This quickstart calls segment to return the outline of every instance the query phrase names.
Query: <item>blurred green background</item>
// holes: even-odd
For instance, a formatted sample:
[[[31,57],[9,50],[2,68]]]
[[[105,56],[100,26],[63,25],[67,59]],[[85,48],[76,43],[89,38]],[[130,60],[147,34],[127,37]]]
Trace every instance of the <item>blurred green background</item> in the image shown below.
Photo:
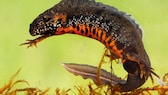
[[[21,67],[21,71],[16,79],[24,79],[28,81],[31,86],[38,87],[44,89],[48,87],[54,88],[58,87],[67,89],[70,88],[74,88],[74,85],[81,85],[88,84],[88,80],[84,80],[80,77],[76,77],[68,72],[62,67],[61,63],[74,63],[87,64],[97,66],[99,62],[104,50],[104,46],[99,42],[89,38],[83,37],[76,35],[72,35],[68,34],[49,38],[38,44],[38,48],[31,48],[27,49],[26,46],[19,46],[19,44],[25,42],[26,39],[32,39],[37,38],[30,36],[29,31],[29,24],[42,12],[58,3],[60,0],[5,0],[1,0],[0,3],[0,87],[4,85],[13,74]],[[147,52],[150,58],[152,66],[155,70],[155,72],[161,76],[168,72],[168,65],[166,61],[168,56],[168,8],[168,0],[102,0],[96,0],[115,7],[127,13],[132,15],[141,26],[144,31],[143,41]],[[121,75],[123,71],[121,66],[114,68],[117,74]],[[151,81],[148,81],[146,85],[151,84]],[[109,64],[105,67],[109,70]],[[157,84],[157,80],[155,83]]]

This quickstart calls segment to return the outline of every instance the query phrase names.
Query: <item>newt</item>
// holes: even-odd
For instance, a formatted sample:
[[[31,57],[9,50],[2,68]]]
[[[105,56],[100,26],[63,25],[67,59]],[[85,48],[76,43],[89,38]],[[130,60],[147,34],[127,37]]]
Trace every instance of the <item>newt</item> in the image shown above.
[[[103,44],[110,51],[111,59],[121,59],[124,69],[128,72],[128,76],[125,82],[117,82],[117,84],[120,87],[121,91],[130,91],[136,89],[145,83],[149,76],[150,77],[152,78],[152,74],[153,74],[158,77],[159,77],[153,70],[148,56],[144,48],[144,46],[142,40],[142,30],[136,22],[128,15],[124,12],[120,11],[114,7],[98,2],[94,0],[63,0],[51,8],[47,10],[41,14],[30,24],[30,29],[29,31],[32,36],[42,35],[40,37],[33,40],[27,40],[29,41],[20,45],[24,45],[28,44],[28,48],[35,45],[39,42],[49,37],[58,35],[67,34],[75,34],[83,36],[94,39],[98,41]]]

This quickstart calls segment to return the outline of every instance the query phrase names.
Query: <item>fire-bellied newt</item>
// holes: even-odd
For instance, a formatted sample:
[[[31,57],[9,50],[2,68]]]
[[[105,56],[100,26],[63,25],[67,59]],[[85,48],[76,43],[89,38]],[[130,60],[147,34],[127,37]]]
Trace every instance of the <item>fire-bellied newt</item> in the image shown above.
[[[70,34],[76,34],[91,38],[97,40],[103,44],[104,44],[106,48],[110,51],[111,57],[115,57],[115,59],[121,59],[123,64],[124,69],[128,72],[128,76],[126,81],[124,82],[118,82],[117,84],[121,89],[121,91],[130,91],[135,89],[139,87],[144,84],[147,79],[153,74],[157,76],[153,71],[151,67],[150,61],[148,56],[144,48],[144,46],[142,40],[142,31],[138,24],[128,15],[126,13],[119,11],[115,8],[111,6],[106,5],[99,2],[95,2],[95,0],[62,0],[57,4],[43,13],[38,16],[30,25],[30,33],[32,36],[41,35],[39,38],[32,40],[27,40],[29,41],[21,45],[28,44],[30,45],[28,47],[32,46],[46,38],[56,35],[60,35],[69,33]]]

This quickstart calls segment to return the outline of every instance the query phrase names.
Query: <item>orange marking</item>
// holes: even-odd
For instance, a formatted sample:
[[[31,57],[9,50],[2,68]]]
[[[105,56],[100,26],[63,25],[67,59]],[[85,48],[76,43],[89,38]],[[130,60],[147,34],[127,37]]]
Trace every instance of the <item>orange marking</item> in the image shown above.
[[[61,27],[61,28],[58,29],[55,33],[55,35],[57,35],[64,34],[60,32],[64,30],[65,29]]]
[[[86,26],[84,25],[82,25],[81,30],[82,30],[85,32],[81,35],[84,35],[86,32]]]
[[[118,50],[116,46],[117,45],[114,45],[112,50],[114,50],[116,55],[120,57],[121,58],[122,58],[122,54],[120,54],[124,51],[122,50]]]
[[[120,54],[124,51],[122,50],[118,50],[117,46],[115,45],[115,41],[113,39],[110,43],[110,44],[107,42],[113,38],[110,36],[107,37],[109,38],[106,38],[104,37],[106,36],[102,37],[102,40],[105,38],[106,45],[105,43],[105,45],[108,47],[111,46],[112,48],[110,51],[115,54],[119,57],[122,58],[122,54]],[[102,34],[104,35],[106,34]]]
[[[113,47],[112,48],[110,51],[117,55],[118,57],[122,58],[122,54],[120,54],[124,51],[122,50],[118,50],[118,49],[115,43],[115,39],[114,41],[110,35],[107,39],[106,37],[106,41],[105,39],[106,43],[107,48],[109,46]],[[112,39],[112,40],[109,44],[108,41],[110,40]]]
[[[93,29],[95,28],[91,27],[91,29],[90,33],[92,37],[94,36],[93,33]]]
[[[89,26],[87,26],[88,32],[85,36],[86,36],[90,33],[91,29],[90,30]]]
[[[80,32],[82,30],[85,32],[83,34],[81,33],[83,36],[85,34],[86,30],[85,28],[87,27],[84,25],[79,25],[80,29]]]
[[[134,61],[138,63],[141,63],[137,60],[136,59],[136,58],[131,56],[128,54],[126,54],[127,58],[128,59],[132,61]]]
[[[109,45],[110,46],[114,46],[115,45],[115,41],[113,39]]]
[[[103,31],[99,29],[97,32],[98,34],[98,40],[100,40],[101,34]]]
[[[79,25],[79,30],[78,32],[76,28],[76,32],[75,30],[74,32],[80,35],[82,34],[81,31],[83,29],[83,25]]]
[[[127,59],[122,59],[122,63],[124,64],[126,60]]]
[[[106,37],[106,33],[104,32],[102,36],[102,41],[105,41]]]
[[[109,46],[108,41],[112,39],[112,38],[113,37],[109,36],[105,39],[106,45],[107,46]]]
[[[77,29],[72,27],[72,26],[67,27],[69,28],[62,28],[62,27],[58,29],[58,31],[54,33],[57,34],[64,34],[60,31],[64,31],[66,33],[71,33],[73,30],[76,34],[81,35],[88,36],[91,35],[93,39],[94,38],[97,38],[99,41],[100,39],[101,34],[103,31],[97,27],[96,28],[95,32],[96,32],[94,35],[91,31],[92,31],[93,31],[94,27],[93,29],[92,27],[90,32],[89,28],[90,27],[88,27],[85,25],[79,25],[79,31],[77,31]],[[102,41],[105,41],[107,43],[105,44],[108,48],[108,46],[112,46],[112,48],[111,52],[112,52],[118,56],[118,57],[122,58],[122,54],[120,54],[124,51],[122,50],[118,50],[117,45],[116,47],[115,42],[113,39],[110,44],[107,42],[113,38],[110,36],[109,35],[107,39],[106,37],[106,33],[104,32],[102,36]],[[87,27],[88,29],[88,33],[85,35],[86,31],[86,29]],[[81,33],[81,30],[85,31],[84,32],[84,34]],[[96,37],[96,34],[97,33],[98,33],[98,37]]]
[[[140,78],[143,78],[144,73],[145,75],[144,69],[144,65],[141,63],[139,62],[141,61],[137,60],[133,55],[133,57],[128,54],[126,54],[127,58],[128,59],[132,61],[134,61],[138,63],[140,67],[141,72],[140,73]]]
[[[69,33],[68,32],[74,31],[72,30],[77,31],[71,26],[67,28],[66,27],[65,32]]]
[[[54,33],[58,35],[59,35],[59,34],[70,33],[73,31],[75,32],[75,34],[86,36],[87,36],[91,35],[92,37],[92,38],[96,39],[97,38],[100,42],[100,38],[101,34],[103,31],[97,27],[96,26],[95,34],[92,33],[94,32],[92,32],[94,28],[90,28],[92,29],[90,30],[89,26],[83,25],[79,25],[79,31],[77,31],[77,28],[72,28],[74,27],[70,26],[67,28],[62,28],[64,27],[59,28],[57,32]],[[107,47],[111,46],[112,48],[110,51],[116,55],[120,58],[122,58],[122,54],[123,50],[118,50],[117,46],[115,45],[115,41],[113,40],[109,43],[107,42],[113,38],[110,36],[109,35],[106,39],[106,33],[104,32],[102,36],[102,39],[101,40],[106,42],[105,46]],[[86,34],[85,35],[86,31],[86,27],[88,29],[88,33]],[[84,32],[82,35],[81,30],[85,31]],[[98,33],[98,37],[96,37],[96,33]],[[133,59],[131,58],[130,58],[127,54],[128,58]],[[61,32],[64,31],[64,33]]]
[[[96,26],[94,37],[98,39],[101,37],[99,36],[98,38],[96,35],[99,30],[102,30],[100,29]]]
[[[57,13],[54,15],[53,21],[54,19],[54,23],[56,23],[58,19],[62,19],[63,24],[65,21],[66,23],[67,15],[64,13],[59,13],[61,14]]]

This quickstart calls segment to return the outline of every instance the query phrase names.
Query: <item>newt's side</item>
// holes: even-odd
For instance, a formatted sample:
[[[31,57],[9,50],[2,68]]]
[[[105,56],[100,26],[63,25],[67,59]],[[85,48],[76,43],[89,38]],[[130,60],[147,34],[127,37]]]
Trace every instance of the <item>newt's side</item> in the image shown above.
[[[98,3],[93,0],[62,0],[62,1],[38,16],[30,25],[30,33],[32,36],[41,35],[43,35],[42,36],[34,40],[29,40],[29,42],[22,44],[29,44],[29,46],[35,45],[42,40],[48,37],[55,35],[59,35],[67,33],[80,35],[94,39],[99,41],[103,44],[104,44],[107,49],[109,49],[112,56],[110,57],[116,57],[111,59],[116,59],[121,58],[124,68],[128,73],[128,75],[127,80],[123,83],[118,83],[122,91],[128,91],[133,90],[141,86],[148,78],[153,72],[151,66],[150,61],[142,43],[142,32],[138,25],[127,15],[123,12],[118,11],[117,9],[111,6],[105,5],[101,3]]]

